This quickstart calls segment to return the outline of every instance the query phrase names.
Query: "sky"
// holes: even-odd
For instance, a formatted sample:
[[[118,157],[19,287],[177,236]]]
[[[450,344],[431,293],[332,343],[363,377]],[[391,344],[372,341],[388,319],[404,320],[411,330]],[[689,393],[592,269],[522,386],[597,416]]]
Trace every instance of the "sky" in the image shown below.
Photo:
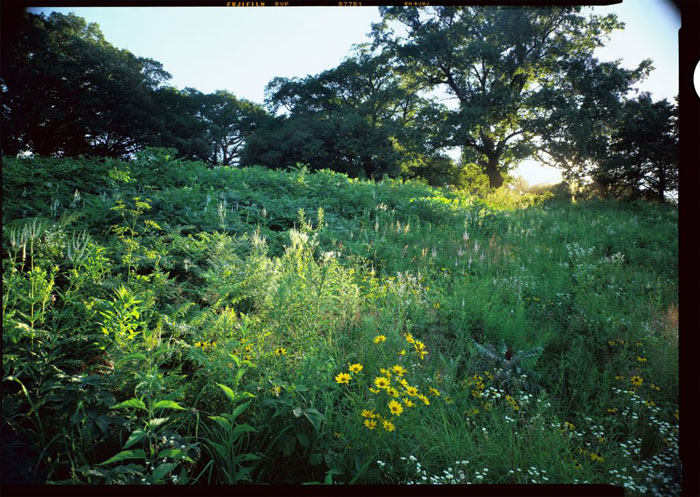
[[[126,49],[138,56],[151,58],[162,63],[165,70],[173,75],[169,83],[178,88],[192,87],[206,93],[221,89],[230,91],[238,97],[263,104],[265,85],[275,77],[302,77],[336,67],[350,53],[353,45],[368,41],[371,24],[380,20],[377,7],[247,7],[63,7],[59,8],[32,8],[31,13],[71,12],[99,25],[107,41],[117,47]],[[669,0],[624,0],[621,4],[593,8],[593,12],[602,15],[614,12],[626,25],[624,30],[613,33],[606,47],[599,49],[596,55],[601,60],[621,59],[623,67],[632,68],[645,58],[652,58],[655,69],[647,80],[639,86],[640,90],[650,92],[655,99],[672,99],[678,92],[678,31],[681,17]],[[529,161],[518,166],[514,174],[523,176],[530,184],[557,182],[560,178],[559,171]]]

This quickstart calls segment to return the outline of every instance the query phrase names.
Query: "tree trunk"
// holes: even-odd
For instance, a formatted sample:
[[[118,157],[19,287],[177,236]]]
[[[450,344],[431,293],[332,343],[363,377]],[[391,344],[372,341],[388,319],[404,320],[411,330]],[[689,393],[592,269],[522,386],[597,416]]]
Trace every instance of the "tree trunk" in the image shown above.
[[[492,189],[498,188],[502,186],[504,182],[503,174],[498,170],[498,158],[495,156],[491,157],[490,156],[484,172],[486,173],[489,179],[489,187]]]

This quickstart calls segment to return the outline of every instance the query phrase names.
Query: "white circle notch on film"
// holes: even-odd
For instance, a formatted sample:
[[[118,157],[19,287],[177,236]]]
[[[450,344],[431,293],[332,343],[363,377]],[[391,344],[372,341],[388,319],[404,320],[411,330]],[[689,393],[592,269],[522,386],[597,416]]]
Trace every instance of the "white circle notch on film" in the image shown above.
[[[698,61],[695,68],[693,78],[694,87],[697,95],[700,99],[700,61]]]

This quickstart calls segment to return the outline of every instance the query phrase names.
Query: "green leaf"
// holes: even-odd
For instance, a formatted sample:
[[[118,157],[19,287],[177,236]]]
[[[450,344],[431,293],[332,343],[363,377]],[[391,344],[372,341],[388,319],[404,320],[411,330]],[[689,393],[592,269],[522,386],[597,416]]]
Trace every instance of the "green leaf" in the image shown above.
[[[222,426],[229,429],[231,428],[231,424],[229,420],[221,416],[209,416],[209,418],[215,421],[221,425]]]
[[[248,401],[243,403],[237,406],[236,407],[229,418],[233,422],[242,412],[246,410],[252,401]]]
[[[300,444],[303,448],[308,448],[309,446],[309,440],[307,436],[302,432],[298,432],[296,436]]]
[[[168,458],[180,459],[184,460],[188,462],[195,462],[185,454],[181,449],[172,448],[161,450],[158,454],[157,459],[170,457]]]
[[[146,453],[141,449],[137,449],[133,450],[128,450],[122,451],[117,454],[109,459],[103,462],[97,465],[104,465],[112,463],[129,459],[146,459]]]
[[[123,447],[124,450],[132,446],[136,443],[143,439],[146,434],[145,430],[141,429],[135,429],[130,435]]]
[[[255,432],[256,430],[255,428],[250,425],[246,424],[242,424],[235,427],[232,435],[234,440],[237,440],[240,435],[240,434],[244,433]]]
[[[177,467],[178,463],[164,463],[156,467],[152,473],[153,483],[157,483]]]
[[[157,402],[151,407],[154,409],[167,409],[182,410],[186,410],[181,405],[173,401],[169,400],[162,400]]]
[[[111,409],[126,408],[137,408],[142,410],[147,411],[147,409],[143,401],[139,399],[133,398],[122,402],[116,405],[111,407]]]
[[[225,385],[217,383],[218,386],[223,390],[226,395],[232,402],[236,402],[236,397],[234,391],[229,387]]]

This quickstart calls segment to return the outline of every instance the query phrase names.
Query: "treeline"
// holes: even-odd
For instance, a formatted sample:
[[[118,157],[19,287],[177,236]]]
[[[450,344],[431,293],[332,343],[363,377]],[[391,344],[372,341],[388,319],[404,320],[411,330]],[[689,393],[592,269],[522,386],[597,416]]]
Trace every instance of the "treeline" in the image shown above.
[[[265,107],[221,90],[207,95],[193,88],[177,89],[167,84],[170,76],[158,61],[137,56],[108,44],[98,27],[73,14],[40,15],[3,9],[2,58],[2,154],[11,155],[27,151],[42,155],[69,156],[83,155],[126,158],[147,147],[173,148],[184,158],[216,165],[261,165],[277,169],[304,163],[312,170],[326,168],[358,177],[421,177],[436,185],[500,187],[517,163],[530,157],[562,169],[566,181],[592,185],[603,195],[664,200],[667,193],[677,189],[677,104],[630,91],[633,85],[647,76],[652,67],[648,59],[633,69],[625,69],[616,62],[600,62],[592,55],[611,31],[622,27],[614,16],[581,15],[581,8],[433,7],[423,9],[380,6],[381,22],[372,27],[371,43],[360,45],[336,68],[301,78],[274,78],[266,87]],[[441,89],[456,103],[448,108],[433,95]],[[462,151],[460,160],[454,162],[445,151],[458,146]]]

